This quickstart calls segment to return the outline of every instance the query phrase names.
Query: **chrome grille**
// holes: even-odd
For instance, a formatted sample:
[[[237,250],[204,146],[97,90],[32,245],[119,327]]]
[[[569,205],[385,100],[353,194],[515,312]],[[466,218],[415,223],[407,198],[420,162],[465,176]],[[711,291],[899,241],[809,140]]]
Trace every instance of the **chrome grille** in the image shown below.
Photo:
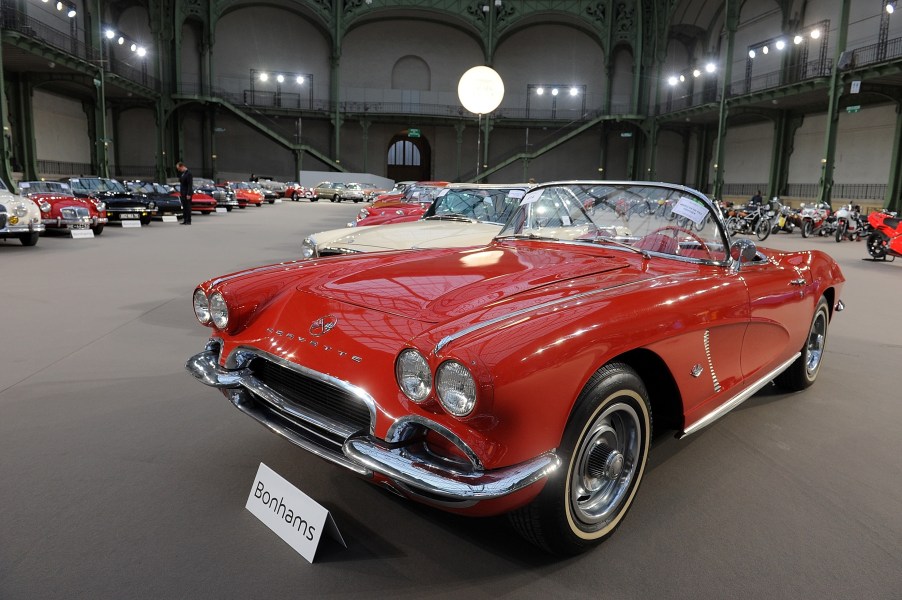
[[[255,377],[269,388],[291,403],[334,421],[341,423],[354,430],[368,432],[370,428],[370,413],[368,407],[359,399],[350,393],[328,383],[311,378],[258,356],[251,362],[250,367]]]
[[[67,219],[86,219],[90,217],[88,209],[84,207],[63,207],[61,211],[62,218]]]

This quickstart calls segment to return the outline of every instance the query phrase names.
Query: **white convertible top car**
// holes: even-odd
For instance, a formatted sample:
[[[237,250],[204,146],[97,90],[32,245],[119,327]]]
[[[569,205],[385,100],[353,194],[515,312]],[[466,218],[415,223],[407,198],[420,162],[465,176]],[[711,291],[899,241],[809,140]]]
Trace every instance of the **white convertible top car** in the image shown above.
[[[25,246],[33,246],[37,243],[40,233],[46,230],[41,218],[41,212],[37,204],[31,200],[13,193],[1,179],[0,181],[0,204],[5,205],[6,222],[0,226],[0,239],[17,238]]]
[[[304,238],[302,245],[302,258],[308,258],[357,253],[414,248],[463,247],[485,244],[492,240],[516,209],[529,186],[528,184],[465,184],[459,183],[450,185],[441,191],[423,217],[418,221],[362,227],[349,227],[316,233]]]

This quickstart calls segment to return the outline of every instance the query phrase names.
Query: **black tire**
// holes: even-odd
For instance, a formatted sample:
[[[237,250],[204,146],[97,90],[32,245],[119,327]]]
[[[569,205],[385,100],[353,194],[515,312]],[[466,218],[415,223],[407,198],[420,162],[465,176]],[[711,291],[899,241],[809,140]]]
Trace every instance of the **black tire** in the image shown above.
[[[227,212],[231,212],[233,209],[233,207],[232,206],[228,206],[226,207],[225,207]]]
[[[341,196],[336,194],[336,195],[333,196],[333,201],[336,202],[340,203],[341,201]]]
[[[104,229],[105,224],[99,224],[91,228],[92,231],[95,236],[97,236],[101,235]]]
[[[239,205],[239,209],[242,209],[243,210],[247,208],[247,204],[243,205]]]
[[[151,224],[152,218],[151,216],[142,216],[139,220],[142,226],[147,226]]]
[[[866,242],[868,254],[875,259],[885,259],[887,254],[887,245],[888,239],[885,235],[878,231],[874,231],[868,237]]]
[[[847,228],[848,227],[845,221],[841,221],[836,228],[835,234],[834,236],[837,243],[842,241],[842,240],[846,234]]]
[[[766,218],[762,216],[759,221],[756,227],[756,235],[759,241],[763,241],[767,239],[771,232],[771,225],[770,221]]]
[[[782,373],[775,379],[775,383],[781,388],[788,391],[801,391],[811,386],[814,382],[821,366],[826,345],[830,317],[828,303],[825,297],[821,297],[815,309],[810,328],[800,355],[787,370]]]
[[[19,240],[23,246],[34,246],[37,244],[39,237],[39,232],[31,232],[27,233],[19,234]]]
[[[293,192],[291,196],[291,200],[297,202],[298,200],[298,194],[295,192]]]
[[[811,236],[813,232],[813,224],[811,220],[804,220],[802,227],[802,237],[807,238]]]
[[[276,203],[275,202],[274,198],[273,200],[268,200],[268,203],[272,205],[272,204]]]
[[[626,364],[612,363],[603,367],[592,376],[576,403],[565,430],[558,452],[563,464],[550,475],[540,494],[528,505],[510,513],[509,517],[515,529],[530,542],[551,553],[559,555],[575,555],[597,545],[613,534],[632,505],[646,465],[651,435],[651,415],[646,388],[636,372]]]

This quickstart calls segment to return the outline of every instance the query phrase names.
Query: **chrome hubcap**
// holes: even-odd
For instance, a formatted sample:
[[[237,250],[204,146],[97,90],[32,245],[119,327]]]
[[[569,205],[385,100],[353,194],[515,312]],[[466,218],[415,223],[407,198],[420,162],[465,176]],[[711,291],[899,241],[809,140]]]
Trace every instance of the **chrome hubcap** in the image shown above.
[[[589,426],[580,444],[576,449],[575,462],[570,478],[570,502],[573,515],[585,530],[596,530],[602,528],[617,515],[626,498],[637,472],[641,458],[642,432],[639,416],[631,406],[623,403],[616,403],[604,410]]]
[[[826,315],[824,311],[819,311],[812,325],[808,340],[807,349],[807,356],[806,367],[809,374],[816,372],[819,366],[825,346],[826,337],[827,319]]]

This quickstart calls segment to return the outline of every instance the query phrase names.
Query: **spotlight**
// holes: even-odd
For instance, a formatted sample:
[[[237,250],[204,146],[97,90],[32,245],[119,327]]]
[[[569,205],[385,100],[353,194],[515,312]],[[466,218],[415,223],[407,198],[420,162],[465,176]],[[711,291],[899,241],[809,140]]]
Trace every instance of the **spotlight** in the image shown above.
[[[675,76],[669,76],[668,81],[669,85],[674,86],[676,86],[678,82],[678,78]]]
[[[553,96],[557,96],[559,92],[558,88],[553,88],[551,91],[551,92]]]
[[[144,58],[142,57],[146,56],[147,51],[146,50],[144,47],[138,47],[137,52],[138,56]]]
[[[105,32],[105,37],[110,40],[114,39],[115,35],[116,35],[114,31],[111,29],[107,29]]]
[[[892,14],[893,14],[896,8],[896,1],[894,0],[887,3],[885,8],[887,13]]]
[[[750,49],[748,53],[749,58],[753,58],[752,59],[756,57],[756,53],[754,49]]]
[[[692,73],[695,78],[699,77],[701,75],[701,71],[697,68],[693,70],[693,73]]]
[[[276,77],[277,82],[279,83],[283,83],[285,79],[283,74],[278,74]]]
[[[137,50],[137,44],[131,42],[130,49],[132,52],[136,52]]]
[[[58,1],[56,4],[56,7],[58,11],[61,11],[63,9],[63,5],[62,1]]]
[[[793,40],[794,44],[797,45],[801,44],[801,43],[803,40],[803,36],[799,35],[796,35]]]
[[[305,79],[303,76],[299,75],[296,78],[296,83],[300,85],[304,83]]]
[[[544,94],[544,88],[542,87],[538,87],[536,90],[537,95],[541,95],[540,96]]]
[[[812,39],[819,39],[821,33],[819,29],[815,29],[811,31],[810,35]]]
[[[74,6],[71,6],[68,11],[67,15],[69,18],[73,18],[77,16],[76,10]]]
[[[120,36],[117,41],[117,42],[119,45],[123,45],[125,41],[124,37]]]
[[[782,50],[785,48],[786,44],[784,40],[781,39],[777,41],[775,45],[778,50]]]
[[[715,72],[716,70],[716,65],[712,62],[708,63],[707,63],[705,67],[705,71],[710,74]]]
[[[768,46],[763,46],[762,49],[762,53],[766,55],[767,54],[769,53],[769,49]]]
[[[268,81],[269,77],[269,76],[267,73],[263,72],[264,73],[260,73],[259,76],[260,81],[264,82]]]
[[[578,88],[575,87],[571,87],[569,91],[570,95],[573,96],[577,96],[579,92]]]
[[[685,79],[685,75],[681,74],[679,77],[679,81],[681,82],[685,82],[686,78]]]

